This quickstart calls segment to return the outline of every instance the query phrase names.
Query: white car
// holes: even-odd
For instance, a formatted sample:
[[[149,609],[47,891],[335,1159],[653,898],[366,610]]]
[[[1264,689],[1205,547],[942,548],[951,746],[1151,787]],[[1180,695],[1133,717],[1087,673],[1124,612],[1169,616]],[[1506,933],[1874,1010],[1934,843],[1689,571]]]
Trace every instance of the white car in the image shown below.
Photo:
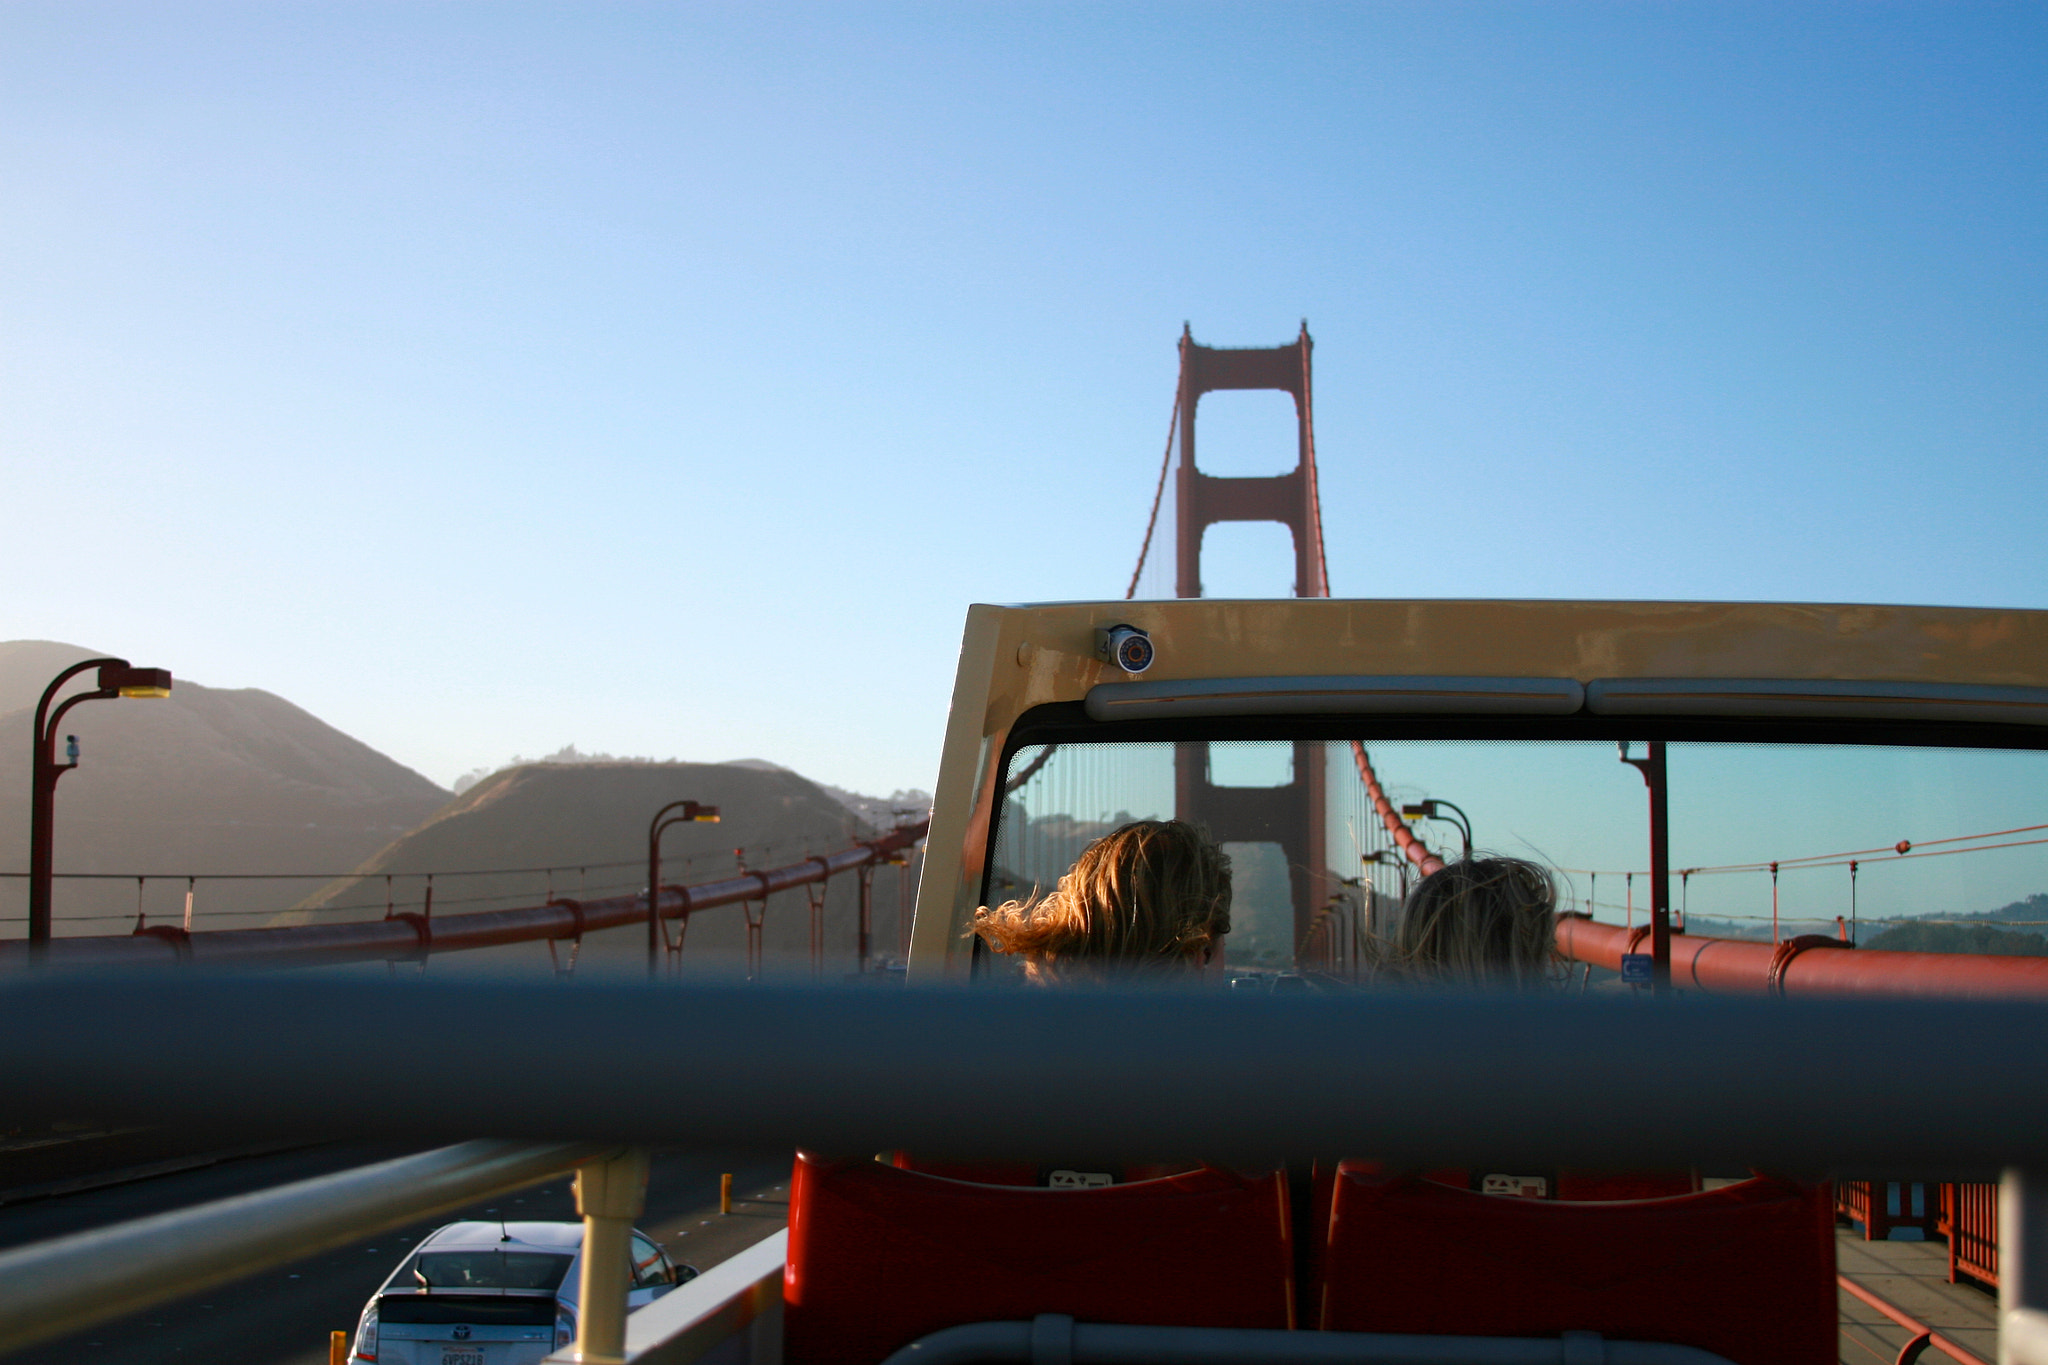
[[[399,1265],[363,1309],[349,1358],[350,1365],[532,1365],[574,1341],[584,1226],[579,1222],[528,1222],[468,1221],[443,1226],[426,1238]],[[698,1273],[692,1267],[672,1263],[660,1246],[636,1229],[630,1237],[631,1270],[628,1311],[642,1306]]]

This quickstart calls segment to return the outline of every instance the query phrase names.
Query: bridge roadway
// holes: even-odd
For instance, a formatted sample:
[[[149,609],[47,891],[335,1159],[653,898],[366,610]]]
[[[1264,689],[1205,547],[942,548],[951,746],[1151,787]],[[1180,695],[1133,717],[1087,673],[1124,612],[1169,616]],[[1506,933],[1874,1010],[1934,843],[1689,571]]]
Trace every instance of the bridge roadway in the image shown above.
[[[268,1270],[188,1301],[166,1304],[20,1353],[0,1353],[6,1365],[327,1365],[329,1332],[353,1329],[362,1305],[413,1243],[436,1227],[462,1217],[574,1220],[573,1198],[567,1178],[451,1214],[398,1228],[304,1261]],[[300,1149],[259,1153],[65,1193],[41,1193],[49,1184],[0,1190],[0,1250],[322,1175],[404,1154],[418,1147],[334,1142]],[[789,1163],[658,1151],[651,1165],[647,1211],[638,1226],[666,1245],[672,1258],[706,1269],[785,1225]],[[734,1213],[719,1215],[719,1176],[734,1173]],[[6,1164],[0,1162],[0,1185],[7,1185]],[[92,1178],[73,1171],[70,1183]]]

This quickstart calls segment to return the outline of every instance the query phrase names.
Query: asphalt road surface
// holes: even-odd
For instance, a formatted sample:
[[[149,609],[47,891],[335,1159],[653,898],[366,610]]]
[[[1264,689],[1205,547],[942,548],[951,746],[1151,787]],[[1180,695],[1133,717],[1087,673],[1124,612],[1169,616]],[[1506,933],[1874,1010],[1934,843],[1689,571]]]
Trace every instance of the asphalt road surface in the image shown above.
[[[574,1220],[570,1181],[563,1178],[451,1214],[388,1231],[343,1248],[263,1271],[186,1301],[161,1305],[22,1352],[0,1351],[3,1365],[157,1365],[161,1362],[203,1362],[207,1365],[326,1365],[330,1331],[352,1331],[365,1301],[415,1242],[441,1224],[463,1218]],[[338,1143],[235,1160],[71,1194],[0,1205],[0,1248],[51,1238],[384,1160],[419,1148]],[[659,1152],[652,1161],[646,1212],[637,1225],[668,1247],[672,1259],[706,1269],[784,1224],[790,1162]],[[727,1170],[735,1174],[735,1209],[728,1217],[718,1212],[719,1178]]]

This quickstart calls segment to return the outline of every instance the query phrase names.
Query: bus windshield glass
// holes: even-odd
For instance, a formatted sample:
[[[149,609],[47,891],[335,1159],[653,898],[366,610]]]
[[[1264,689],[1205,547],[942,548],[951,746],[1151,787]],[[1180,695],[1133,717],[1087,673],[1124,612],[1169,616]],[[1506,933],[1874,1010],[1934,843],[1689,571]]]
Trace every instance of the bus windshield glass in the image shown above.
[[[1183,817],[1209,829],[1232,859],[1234,902],[1227,957],[1233,968],[1292,968],[1319,918],[1337,918],[1361,935],[1391,936],[1418,865],[1400,846],[1402,829],[1446,861],[1472,850],[1533,860],[1553,870],[1561,888],[1560,907],[1614,923],[1646,924],[1651,904],[1647,743],[1596,739],[1404,739],[1372,741],[1266,740],[1066,743],[1021,747],[1009,762],[986,891],[988,904],[1047,893],[1091,841],[1132,820]],[[1673,741],[1663,745],[1667,794],[1673,923],[1701,936],[1766,938],[1811,933],[1864,941],[1894,918],[1997,928],[2027,936],[2005,950],[2048,952],[2048,751],[1854,744]]]

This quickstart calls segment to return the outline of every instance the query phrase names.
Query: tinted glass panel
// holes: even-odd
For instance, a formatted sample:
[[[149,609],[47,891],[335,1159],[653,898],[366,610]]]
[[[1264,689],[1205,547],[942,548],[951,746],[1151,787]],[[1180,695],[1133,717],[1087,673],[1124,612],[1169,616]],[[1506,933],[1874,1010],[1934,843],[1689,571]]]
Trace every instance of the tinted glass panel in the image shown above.
[[[573,1258],[568,1255],[519,1252],[482,1251],[450,1252],[420,1252],[414,1263],[414,1274],[434,1290],[502,1289],[554,1291],[562,1281]]]
[[[1649,821],[1645,780],[1612,740],[1405,740],[1364,741],[1286,740],[1066,744],[1025,748],[1012,759],[991,867],[990,901],[1049,891],[1088,843],[1131,819],[1183,816],[1210,827],[1233,858],[1235,905],[1227,958],[1233,966],[1288,966],[1319,910],[1347,903],[1362,932],[1390,934],[1412,873],[1365,781],[1368,769],[1391,808],[1436,806],[1405,821],[1433,852],[1455,859],[1469,830],[1476,850],[1537,860],[1559,873],[1566,905],[1606,921],[1643,923],[1649,906]],[[1767,937],[1778,934],[1854,932],[1856,922],[1899,917],[1997,923],[2035,935],[2048,928],[2048,753],[2034,750],[1686,741],[1666,744],[1673,905],[1699,934]],[[1635,741],[1627,757],[1643,759],[1647,745]]]

